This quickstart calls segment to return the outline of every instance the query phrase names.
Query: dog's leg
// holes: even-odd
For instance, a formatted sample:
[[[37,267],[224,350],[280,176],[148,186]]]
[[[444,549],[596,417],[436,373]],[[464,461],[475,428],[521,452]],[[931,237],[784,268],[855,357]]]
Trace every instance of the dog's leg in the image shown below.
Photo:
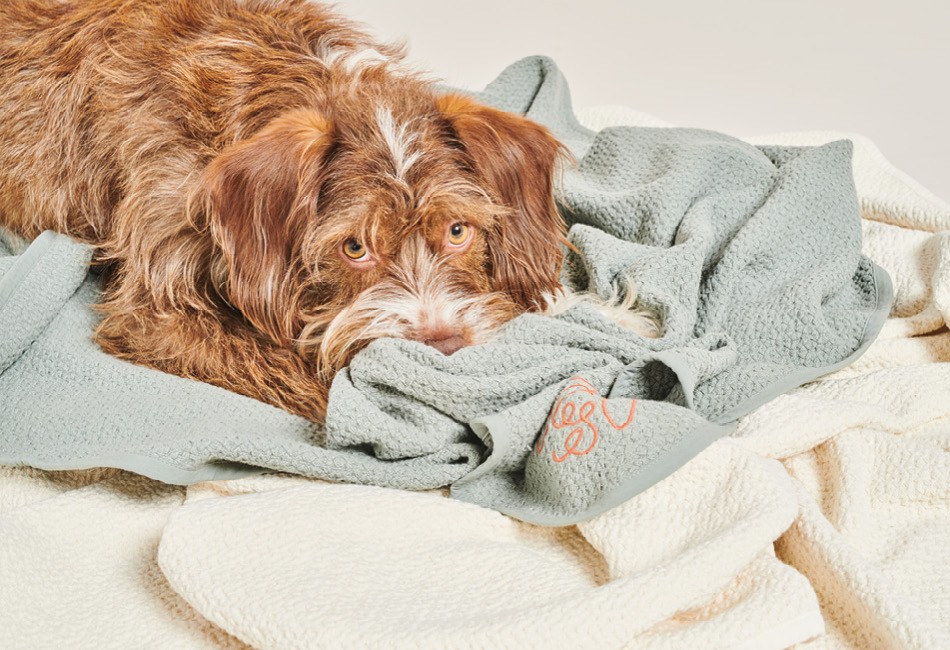
[[[106,315],[96,331],[96,340],[106,352],[141,365],[205,382],[257,399],[317,422],[325,420],[328,383],[319,379],[315,370],[295,351],[263,340],[238,323],[224,323],[211,313],[157,313],[149,309],[113,311],[114,306],[107,302],[99,307]]]

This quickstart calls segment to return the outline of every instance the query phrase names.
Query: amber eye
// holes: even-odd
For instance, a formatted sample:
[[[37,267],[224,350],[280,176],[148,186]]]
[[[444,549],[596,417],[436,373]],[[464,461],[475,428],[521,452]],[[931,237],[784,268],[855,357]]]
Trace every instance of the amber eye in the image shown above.
[[[365,261],[369,259],[369,252],[365,245],[355,239],[349,239],[342,245],[342,251],[345,256],[351,260],[356,261]]]
[[[472,229],[469,225],[462,223],[454,223],[449,228],[447,232],[447,240],[449,245],[453,247],[460,247],[467,243],[470,238],[472,233]]]

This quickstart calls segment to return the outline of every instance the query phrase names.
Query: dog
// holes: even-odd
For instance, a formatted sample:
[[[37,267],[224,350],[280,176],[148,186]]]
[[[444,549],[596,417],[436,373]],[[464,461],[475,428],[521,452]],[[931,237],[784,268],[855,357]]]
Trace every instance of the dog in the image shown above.
[[[560,308],[579,298],[565,294],[557,281],[565,244],[565,225],[553,198],[555,175],[568,156],[550,131],[526,118],[484,106],[461,94],[441,94],[425,76],[408,68],[402,48],[380,43],[325,6],[305,0],[5,0],[0,11],[0,224],[29,239],[50,228],[94,245],[104,284],[96,341],[106,352],[135,363],[220,386],[322,422],[331,378],[368,342],[381,337],[412,338],[447,355],[489,339],[498,327],[521,312]],[[631,287],[602,305],[623,323],[648,334],[653,323],[632,310]]]

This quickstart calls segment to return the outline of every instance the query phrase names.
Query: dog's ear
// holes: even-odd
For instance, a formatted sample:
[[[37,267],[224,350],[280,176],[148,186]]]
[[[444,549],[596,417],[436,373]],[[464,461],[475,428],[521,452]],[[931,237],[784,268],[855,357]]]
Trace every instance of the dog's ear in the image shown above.
[[[484,106],[464,96],[449,94],[437,99],[437,108],[449,122],[460,144],[467,154],[476,173],[486,185],[493,198],[507,208],[507,215],[501,218],[495,231],[488,234],[494,289],[508,293],[522,308],[531,309],[540,307],[542,293],[553,291],[558,285],[558,275],[563,255],[564,223],[555,206],[553,195],[554,176],[559,160],[568,156],[566,150],[546,128],[521,116]]]
[[[200,224],[209,228],[226,268],[217,280],[218,289],[229,303],[240,311],[249,322],[279,343],[286,343],[296,335],[294,275],[300,271],[293,263],[307,224],[307,215],[316,203],[320,175],[332,143],[332,126],[318,113],[311,110],[294,110],[280,116],[249,138],[230,146],[213,159],[205,171],[197,199]]]

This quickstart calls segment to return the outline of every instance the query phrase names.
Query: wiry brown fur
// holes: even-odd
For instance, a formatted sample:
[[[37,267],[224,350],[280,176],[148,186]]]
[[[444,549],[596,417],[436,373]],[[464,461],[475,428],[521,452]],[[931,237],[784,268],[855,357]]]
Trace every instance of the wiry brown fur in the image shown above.
[[[51,228],[94,244],[107,278],[97,339],[106,351],[134,362],[222,386],[317,420],[324,418],[328,382],[359,348],[378,336],[403,336],[428,342],[481,340],[487,331],[521,311],[541,306],[541,294],[555,290],[563,226],[552,201],[552,175],[561,147],[543,127],[458,96],[439,97],[426,80],[403,69],[400,51],[377,43],[321,5],[303,0],[4,0],[0,12],[0,223],[29,238]],[[372,264],[354,265],[341,255],[341,245],[355,237],[373,252]],[[445,245],[446,228],[455,222],[471,225],[474,235],[463,251]],[[412,315],[399,312],[414,304],[427,305]]]

